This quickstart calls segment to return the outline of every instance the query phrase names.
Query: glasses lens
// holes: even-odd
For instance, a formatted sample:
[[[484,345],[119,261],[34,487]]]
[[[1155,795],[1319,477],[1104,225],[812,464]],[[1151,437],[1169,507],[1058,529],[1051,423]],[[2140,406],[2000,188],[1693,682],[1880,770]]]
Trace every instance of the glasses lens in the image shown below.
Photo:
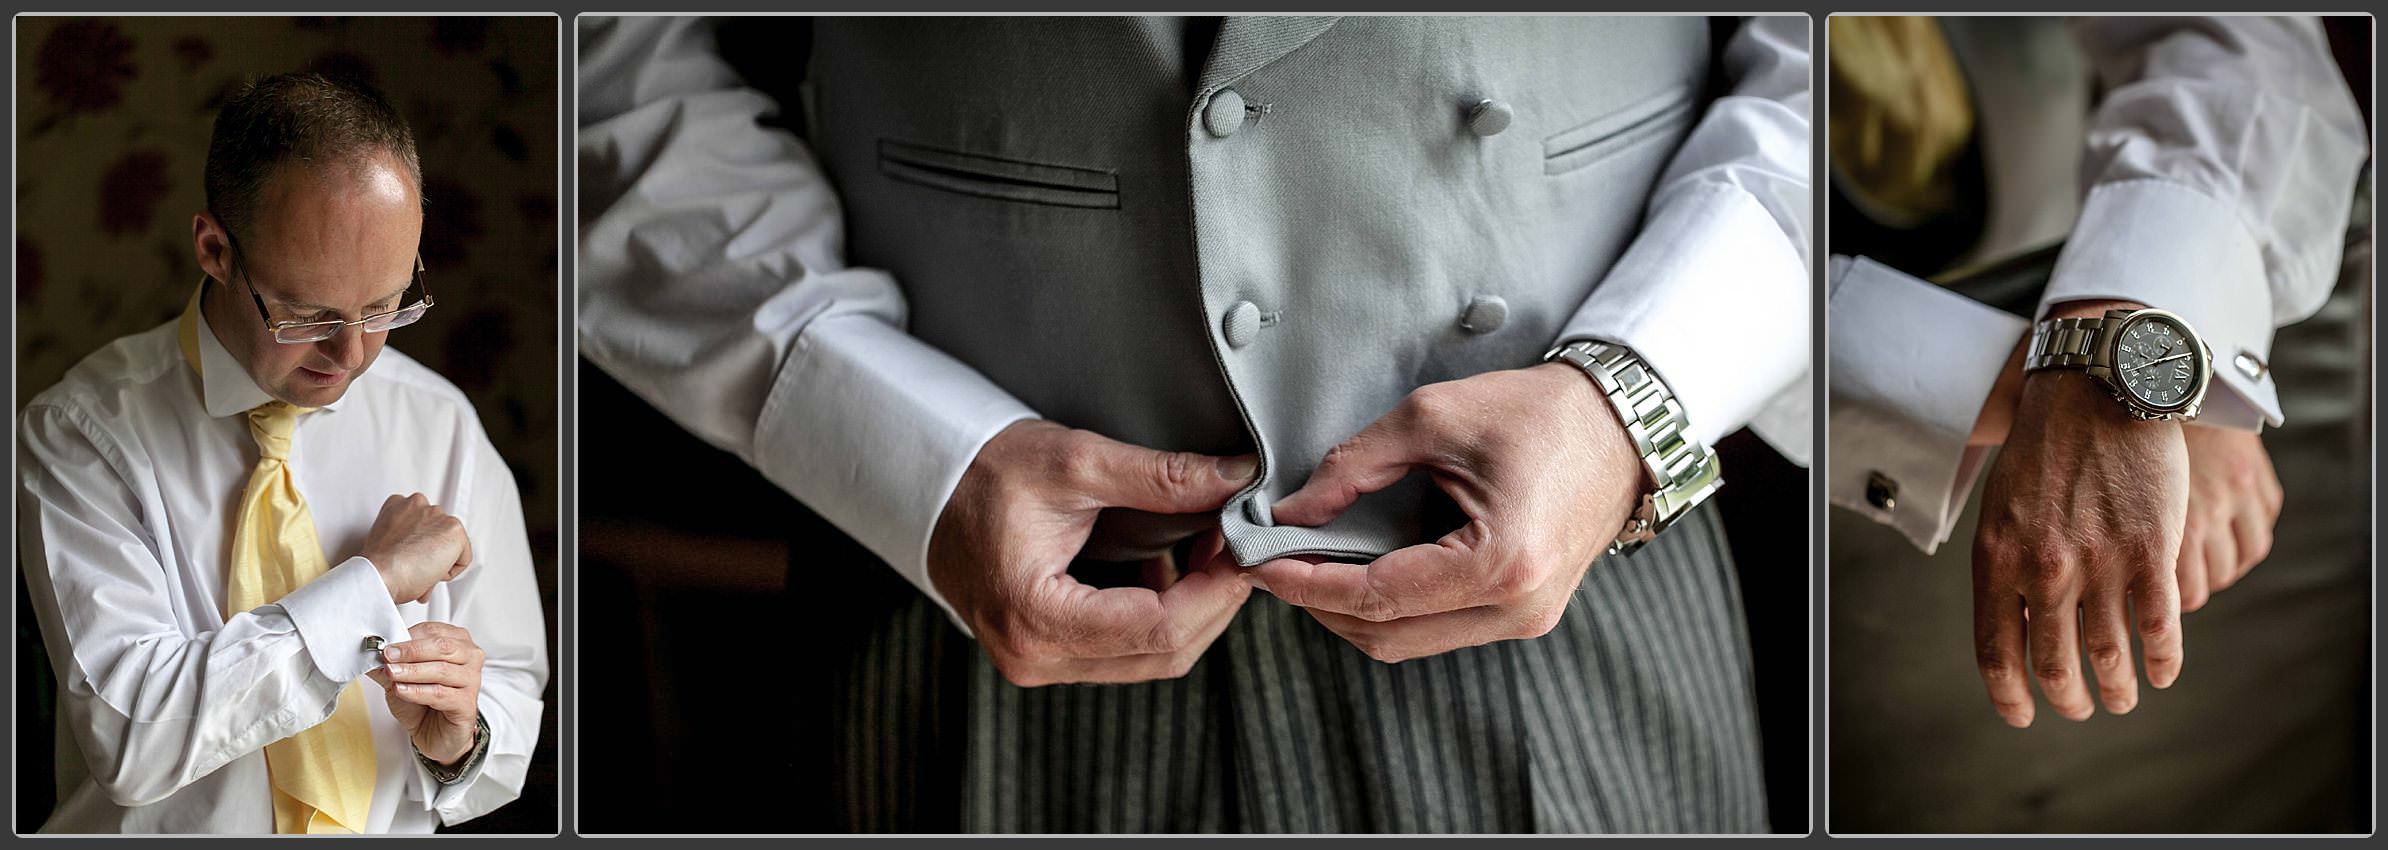
[[[338,333],[344,323],[333,321],[278,326],[275,330],[276,341],[283,344],[302,344],[318,342],[330,338]]]
[[[366,332],[384,332],[416,323],[427,311],[430,305],[424,302],[418,302],[412,305],[390,313],[368,318],[361,325]]]

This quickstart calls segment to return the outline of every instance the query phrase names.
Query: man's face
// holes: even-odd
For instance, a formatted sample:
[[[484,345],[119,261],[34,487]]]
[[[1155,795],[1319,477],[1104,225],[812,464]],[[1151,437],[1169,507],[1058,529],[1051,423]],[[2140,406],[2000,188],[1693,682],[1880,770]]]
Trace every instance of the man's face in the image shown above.
[[[292,162],[277,169],[262,188],[251,222],[236,234],[237,252],[212,217],[202,213],[194,223],[195,243],[203,269],[224,285],[211,285],[205,309],[213,331],[259,386],[274,398],[304,407],[318,407],[338,399],[378,356],[388,333],[369,333],[354,324],[321,342],[294,344],[277,343],[271,325],[285,322],[350,321],[400,308],[421,294],[410,292],[423,217],[416,189],[396,158],[378,154],[366,162],[319,165]],[[250,290],[264,302],[267,318],[261,320]]]

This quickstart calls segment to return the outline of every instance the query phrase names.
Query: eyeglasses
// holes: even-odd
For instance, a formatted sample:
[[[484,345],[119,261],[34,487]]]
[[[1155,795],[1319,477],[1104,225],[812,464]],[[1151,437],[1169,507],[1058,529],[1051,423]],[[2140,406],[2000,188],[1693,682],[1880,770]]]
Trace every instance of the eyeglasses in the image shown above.
[[[435,302],[427,287],[424,264],[419,254],[415,259],[413,275],[407,291],[420,291],[420,299],[394,310],[367,316],[354,321],[337,320],[305,321],[276,321],[271,318],[265,303],[238,258],[243,253],[227,229],[226,235],[235,256],[235,263],[264,324],[272,331],[276,342],[283,344],[310,344],[333,338],[350,325],[361,326],[365,333],[385,332],[418,322]]]

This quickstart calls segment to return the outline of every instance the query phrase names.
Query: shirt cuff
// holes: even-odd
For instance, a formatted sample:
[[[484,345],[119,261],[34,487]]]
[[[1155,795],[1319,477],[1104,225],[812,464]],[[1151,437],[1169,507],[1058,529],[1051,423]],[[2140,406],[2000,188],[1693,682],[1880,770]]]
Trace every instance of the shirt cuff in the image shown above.
[[[2197,423],[2249,431],[2282,423],[2276,388],[2266,366],[2274,328],[2272,299],[2259,244],[2230,206],[2183,185],[2157,179],[2136,179],[2103,184],[2092,191],[2056,265],[2038,311],[2044,317],[2052,304],[2089,299],[2129,300],[2179,314],[2212,350],[2213,379]]]
[[[1688,439],[1707,446],[1745,425],[1780,392],[1798,381],[1810,358],[1811,278],[1798,250],[1766,208],[1746,191],[1728,184],[1696,184],[1660,208],[1558,336],[1560,341],[1599,340],[1628,346],[1648,365],[1685,409]],[[1805,447],[1784,447],[1786,455],[1805,456]]]
[[[1835,258],[1831,271],[1827,373],[1829,377],[1828,492],[1831,502],[1893,527],[1927,555],[1948,538],[1988,450],[1967,445],[1982,408],[2014,348],[2029,328],[2029,322],[1863,258]]]
[[[319,672],[331,680],[345,683],[383,665],[380,652],[366,647],[368,637],[391,643],[408,640],[408,625],[394,603],[374,564],[360,555],[350,559],[276,601],[293,622]]]
[[[928,578],[926,559],[931,533],[958,481],[986,442],[1011,423],[1037,417],[1032,410],[967,365],[875,318],[838,316],[815,320],[799,338],[775,378],[756,427],[755,462],[764,475],[881,557],[969,632]]]

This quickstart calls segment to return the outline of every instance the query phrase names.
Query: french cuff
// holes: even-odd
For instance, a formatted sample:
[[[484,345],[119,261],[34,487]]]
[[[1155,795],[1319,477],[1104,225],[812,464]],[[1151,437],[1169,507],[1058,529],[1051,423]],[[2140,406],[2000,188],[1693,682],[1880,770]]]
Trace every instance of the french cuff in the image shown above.
[[[2272,299],[2259,244],[2229,205],[2188,187],[2159,179],[2135,179],[2104,184],[2092,190],[2053,270],[2037,315],[2045,317],[2051,304],[2088,299],[2129,300],[2181,315],[2213,351],[2213,379],[2197,423],[2248,431],[2282,423],[2276,387],[2267,366],[2274,327]]]
[[[294,624],[319,672],[333,681],[345,683],[383,665],[379,645],[407,640],[409,627],[394,603],[374,564],[362,556],[353,557],[276,601]]]
[[[986,442],[1011,423],[1037,417],[1031,409],[962,362],[874,318],[835,316],[815,320],[797,339],[775,379],[756,428],[755,465],[768,478],[878,555],[939,606],[967,634],[970,630],[929,581],[926,559],[931,532],[960,478]]]
[[[1992,308],[1864,258],[1835,257],[1830,272],[1828,355],[1829,396],[1828,495],[1832,503],[1893,527],[1928,554],[1949,537],[1988,450],[1968,447],[1969,437],[1996,380],[2029,324],[2020,317]]]
[[[1557,341],[1598,340],[1626,346],[1639,355],[1677,399],[1687,418],[1686,438],[1707,446],[1745,425],[1776,396],[1801,378],[1810,358],[1810,274],[1798,250],[1766,207],[1744,190],[1728,184],[1694,184],[1663,204],[1562,330]],[[1788,456],[1805,457],[1808,446],[1778,446]]]

